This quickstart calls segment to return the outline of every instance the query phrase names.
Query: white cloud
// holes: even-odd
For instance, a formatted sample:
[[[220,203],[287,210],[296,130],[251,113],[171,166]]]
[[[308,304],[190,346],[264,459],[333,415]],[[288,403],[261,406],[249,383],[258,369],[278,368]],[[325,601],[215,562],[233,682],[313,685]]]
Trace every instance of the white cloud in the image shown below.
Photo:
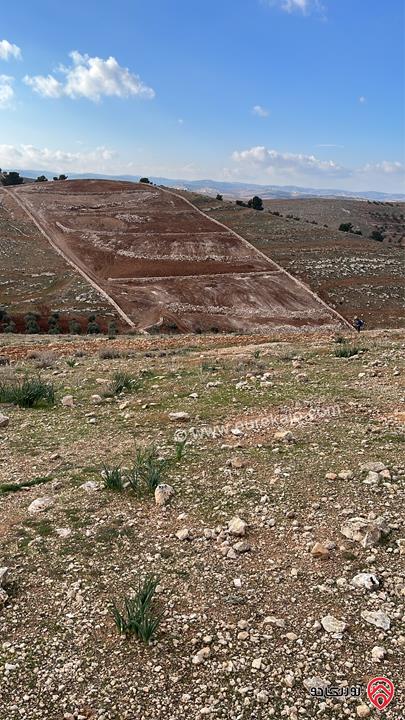
[[[71,51],[70,56],[73,63],[68,67],[60,66],[59,72],[64,76],[63,80],[59,80],[52,75],[44,76],[26,76],[23,81],[33,88],[34,92],[44,97],[53,98],[67,96],[73,99],[83,97],[96,102],[104,96],[114,96],[122,98],[133,96],[149,99],[155,97],[155,91],[143,83],[140,77],[130,72],[128,68],[121,67],[116,59],[111,56],[105,60],[98,57],[89,57],[87,54],[83,55],[76,51]]]
[[[34,146],[21,144],[19,146],[0,144],[0,167],[12,169],[23,169],[46,170],[58,172],[97,172],[113,174],[116,170],[112,164],[117,154],[112,150],[103,146],[91,150],[80,152],[72,152],[60,150],[53,150],[46,148],[38,148]]]
[[[5,75],[0,75],[0,109],[4,109],[10,107],[12,103],[14,96],[14,91],[12,86],[13,78],[9,76]]]
[[[389,175],[398,174],[403,176],[405,172],[405,165],[398,161],[388,161],[384,160],[378,163],[370,163],[366,165],[359,169],[359,172],[366,173],[381,173]]]
[[[366,101],[366,97],[364,96],[360,96],[359,98],[359,102],[362,104],[364,104]]]
[[[317,144],[316,147],[323,148],[337,148],[342,149],[345,147],[342,145],[331,143],[323,143],[321,144]]]
[[[36,76],[32,77],[28,76],[24,76],[24,82],[28,85],[32,87],[34,91],[44,97],[51,98],[57,98],[62,96],[63,92],[63,85],[55,78],[51,75],[45,76]]]
[[[272,149],[268,149],[263,146],[257,146],[246,150],[233,152],[232,158],[235,162],[253,166],[271,175],[275,171],[281,171],[286,174],[294,175],[301,174],[317,174],[321,173],[329,175],[335,175],[343,173],[343,169],[332,160],[321,160],[312,155],[288,153],[282,153]]]
[[[257,116],[264,118],[269,116],[269,112],[267,109],[260,105],[254,105],[252,109],[252,113]]]
[[[9,60],[10,58],[19,59],[22,57],[21,50],[17,45],[11,43],[4,39],[0,41],[0,60]]]
[[[320,1],[321,0],[263,0],[265,4],[278,7],[282,10],[290,14],[297,12],[307,16],[313,12],[323,12],[324,8]]]
[[[385,160],[366,164],[361,167],[344,167],[330,159],[324,160],[308,154],[283,152],[261,146],[256,146],[248,149],[234,152],[232,158],[235,164],[226,171],[228,180],[250,181],[268,184],[306,185],[311,187],[328,188],[344,188],[352,190],[377,190],[389,192],[404,192],[405,166],[402,162]]]

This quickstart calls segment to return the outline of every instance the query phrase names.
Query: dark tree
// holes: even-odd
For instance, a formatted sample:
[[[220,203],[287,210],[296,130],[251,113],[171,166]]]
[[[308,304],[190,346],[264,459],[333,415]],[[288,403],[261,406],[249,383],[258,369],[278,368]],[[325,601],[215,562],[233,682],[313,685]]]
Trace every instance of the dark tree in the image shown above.
[[[343,232],[352,232],[353,230],[353,224],[349,222],[350,223],[341,223],[339,227],[339,230]]]
[[[45,175],[41,175],[36,178],[35,182],[46,182],[48,180],[46,176]]]
[[[74,319],[69,322],[69,332],[72,334],[81,334],[81,326],[79,322]]]
[[[375,230],[371,233],[370,238],[372,239],[381,242],[384,240],[384,236],[382,232],[379,230]]]
[[[139,181],[140,183],[149,184],[150,184],[150,182],[148,178],[146,177],[141,177]]]
[[[258,196],[254,196],[251,200],[248,201],[248,207],[252,207],[251,208],[259,211],[263,210],[263,203],[262,199]]]
[[[110,338],[114,338],[117,334],[117,327],[115,322],[113,321],[111,321],[108,325],[108,337]]]
[[[39,317],[36,313],[30,312],[24,317],[25,323],[25,329],[26,333],[31,334],[36,334],[40,332],[40,328],[38,322]]]
[[[222,195],[218,193],[216,196],[216,200],[219,201],[223,201],[223,197]]]
[[[23,179],[18,172],[12,171],[13,172],[4,173],[1,179],[1,183],[5,186],[9,186],[22,184],[23,183]]]

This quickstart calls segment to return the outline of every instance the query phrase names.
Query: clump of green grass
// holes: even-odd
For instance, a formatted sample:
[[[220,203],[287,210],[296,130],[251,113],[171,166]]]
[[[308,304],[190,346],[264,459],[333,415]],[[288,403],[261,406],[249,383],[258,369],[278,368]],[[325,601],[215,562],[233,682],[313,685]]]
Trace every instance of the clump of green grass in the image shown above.
[[[134,597],[124,597],[124,609],[122,613],[114,601],[112,605],[112,612],[115,624],[120,635],[124,635],[128,638],[134,635],[147,645],[155,634],[162,617],[155,614],[152,607],[153,599],[159,580],[152,576],[147,576],[139,587]]]
[[[46,483],[53,479],[50,477],[36,477],[31,480],[25,481],[21,483],[6,483],[0,484],[0,495],[5,494],[11,492],[17,492],[28,488]]]
[[[111,382],[109,388],[109,395],[117,395],[123,392],[132,392],[138,389],[141,385],[140,380],[135,379],[129,374],[123,371],[119,371],[114,374]]]
[[[104,482],[105,489],[106,488],[113,491],[122,491],[124,487],[123,474],[120,466],[109,467],[103,463],[102,477]]]
[[[51,406],[55,404],[55,392],[53,384],[42,381],[40,378],[34,379],[24,378],[26,379],[15,382],[6,381],[0,381],[0,403],[10,403],[23,408],[27,408]]]
[[[162,477],[166,467],[166,461],[158,458],[156,449],[153,445],[144,449],[137,448],[135,461],[128,478],[132,488],[138,492],[141,488],[141,484],[144,483],[148,491],[153,492],[162,481]]]
[[[67,358],[66,360],[66,364],[70,367],[75,367],[76,363],[76,362],[74,358]]]
[[[179,462],[181,461],[185,454],[186,450],[187,436],[185,439],[179,440],[176,441],[174,446],[175,454],[175,459],[178,463]]]
[[[343,344],[344,345],[342,345],[335,349],[334,354],[336,357],[340,357],[349,358],[363,351],[363,348],[357,347],[356,346],[350,347]]]

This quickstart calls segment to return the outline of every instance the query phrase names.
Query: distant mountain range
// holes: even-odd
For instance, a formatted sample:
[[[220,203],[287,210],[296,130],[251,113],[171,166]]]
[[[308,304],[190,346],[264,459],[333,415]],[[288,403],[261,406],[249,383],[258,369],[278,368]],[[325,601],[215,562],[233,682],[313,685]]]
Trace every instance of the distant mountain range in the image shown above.
[[[352,191],[336,189],[320,189],[295,186],[281,186],[234,182],[216,181],[208,179],[197,180],[172,179],[161,177],[148,176],[152,183],[159,185],[188,190],[210,196],[214,196],[218,193],[229,199],[245,199],[257,194],[264,199],[292,199],[309,197],[338,198],[355,198],[363,200],[392,201],[405,201],[405,194],[398,193],[394,194],[375,191]],[[88,174],[68,173],[70,179],[102,179],[121,180],[135,182],[139,181],[139,175],[106,175],[90,173]],[[37,176],[44,175],[50,179],[60,173],[38,170],[33,170],[19,169],[20,173],[28,182]]]

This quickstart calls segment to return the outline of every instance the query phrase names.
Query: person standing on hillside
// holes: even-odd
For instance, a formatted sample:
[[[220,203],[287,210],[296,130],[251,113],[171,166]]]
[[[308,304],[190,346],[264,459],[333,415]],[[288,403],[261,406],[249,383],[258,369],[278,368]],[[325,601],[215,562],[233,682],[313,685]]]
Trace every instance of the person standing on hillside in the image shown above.
[[[353,324],[356,330],[359,332],[363,329],[364,329],[365,324],[364,320],[361,319],[356,316],[353,321]]]

